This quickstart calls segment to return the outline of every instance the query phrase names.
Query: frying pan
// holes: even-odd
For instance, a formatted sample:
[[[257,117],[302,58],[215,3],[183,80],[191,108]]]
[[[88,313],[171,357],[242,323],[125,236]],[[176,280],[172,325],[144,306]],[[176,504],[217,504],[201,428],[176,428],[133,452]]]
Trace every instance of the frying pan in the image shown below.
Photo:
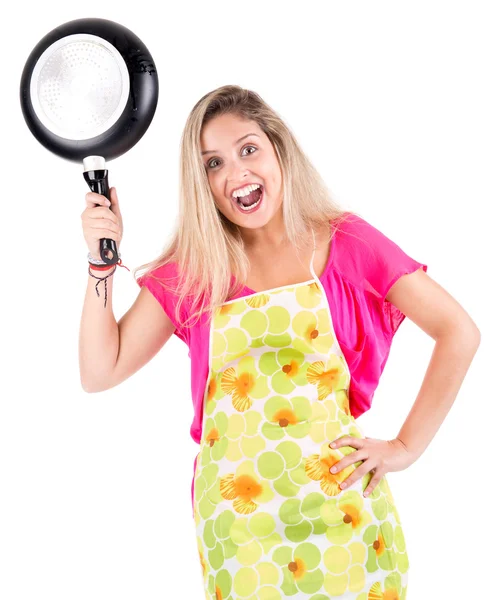
[[[20,99],[22,112],[27,125],[37,140],[51,152],[70,161],[83,161],[83,177],[92,191],[109,198],[108,171],[105,163],[123,154],[138,142],[147,130],[154,115],[158,99],[158,76],[152,57],[142,41],[129,29],[108,19],[85,18],[67,22],[51,31],[41,39],[31,52],[25,64],[20,81]],[[115,240],[105,238],[100,240],[101,260],[110,266],[119,261]]]

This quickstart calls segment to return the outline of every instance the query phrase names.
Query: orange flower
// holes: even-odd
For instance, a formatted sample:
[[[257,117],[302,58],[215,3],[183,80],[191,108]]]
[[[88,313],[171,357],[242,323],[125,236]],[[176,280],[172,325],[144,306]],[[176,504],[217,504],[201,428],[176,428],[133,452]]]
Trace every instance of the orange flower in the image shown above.
[[[218,600],[223,600],[222,592],[218,586],[215,586],[215,599]]]
[[[207,572],[207,563],[204,557],[202,550],[199,550],[199,553],[200,561],[202,569],[202,573],[203,577],[205,577]]]
[[[216,393],[217,389],[216,377],[212,377],[209,381],[207,393],[207,400],[209,401],[213,399]]]
[[[376,540],[372,543],[373,548],[376,552],[377,558],[381,556],[385,550],[386,547],[385,542],[381,533],[379,529],[379,532]]]
[[[214,443],[220,440],[220,435],[218,430],[215,426],[206,434],[205,438],[206,444],[207,442],[211,448],[214,444]]]
[[[295,377],[298,374],[300,366],[298,362],[295,360],[291,359],[290,363],[286,364],[282,366],[282,370],[287,376],[289,378]]]
[[[331,355],[326,366],[323,361],[318,361],[313,363],[308,367],[306,375],[309,383],[317,385],[318,393],[318,399],[323,400],[335,390],[344,389],[347,377],[345,369],[341,362],[340,358],[336,355]]]
[[[400,600],[400,597],[396,589],[397,588],[390,588],[383,592],[381,590],[381,582],[377,582],[373,584],[369,591],[367,600]]]
[[[298,423],[298,419],[294,411],[290,409],[286,408],[282,408],[275,412],[272,418],[272,421],[278,423],[282,427],[287,427],[289,424],[294,425]]]
[[[295,580],[303,579],[302,578],[306,573],[307,569],[305,563],[302,559],[296,557],[294,561],[292,561],[288,564],[288,568],[292,575]]]
[[[348,466],[336,473],[331,473],[329,469],[343,458],[343,454],[336,450],[331,449],[327,443],[323,445],[321,455],[315,454],[307,458],[305,465],[305,470],[306,474],[309,478],[320,482],[320,486],[323,492],[330,496],[337,496],[342,490],[339,486],[355,469],[354,464]]]
[[[222,390],[227,394],[231,394],[233,407],[240,412],[247,410],[252,406],[252,399],[248,396],[255,384],[254,376],[248,372],[242,372],[238,377],[234,368],[230,367],[223,372],[221,383]]]
[[[237,477],[233,474],[229,474],[221,478],[220,483],[220,492],[223,498],[230,500],[234,500],[233,506],[236,512],[243,514],[248,514],[254,512],[258,505],[253,500],[261,495],[263,491],[261,484],[255,478],[248,474],[243,474]]]

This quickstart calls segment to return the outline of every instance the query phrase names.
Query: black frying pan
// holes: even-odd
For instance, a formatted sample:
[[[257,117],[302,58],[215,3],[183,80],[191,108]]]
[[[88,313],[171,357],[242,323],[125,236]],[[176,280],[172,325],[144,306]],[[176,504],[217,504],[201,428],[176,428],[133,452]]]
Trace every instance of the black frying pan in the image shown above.
[[[109,198],[108,173],[105,162],[121,155],[137,143],[146,131],[154,115],[158,99],[158,76],[151,55],[141,40],[127,28],[109,20],[89,18],[70,21],[49,32],[35,47],[27,59],[20,82],[20,100],[24,118],[33,135],[49,150],[61,157],[73,161],[83,161],[83,175],[91,190]],[[100,239],[101,260],[110,265],[117,263],[119,259],[115,241],[111,239]]]

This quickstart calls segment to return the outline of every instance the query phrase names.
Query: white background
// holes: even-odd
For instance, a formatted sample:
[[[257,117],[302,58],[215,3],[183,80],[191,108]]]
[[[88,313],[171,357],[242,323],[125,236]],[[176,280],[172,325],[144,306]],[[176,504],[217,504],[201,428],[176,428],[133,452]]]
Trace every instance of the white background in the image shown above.
[[[78,332],[88,274],[80,217],[87,189],[80,164],[67,162],[48,152],[30,133],[20,111],[19,82],[24,63],[37,42],[56,26],[80,17],[103,17],[132,29],[149,48],[159,73],[160,95],[156,115],[147,133],[131,151],[108,164],[110,184],[117,187],[124,221],[122,260],[131,269],[159,255],[178,212],[179,139],[188,114],[200,96],[224,84],[237,84],[256,91],[284,118],[342,206],[356,211],[400,245],[409,255],[429,265],[428,274],[450,292],[472,316],[481,331],[482,342],[452,409],[424,455],[407,470],[388,475],[406,536],[411,564],[408,599],[496,598],[496,421],[496,342],[498,331],[495,308],[498,129],[498,20],[493,2],[389,1],[344,3],[327,1],[298,3],[253,1],[160,3],[84,2],[13,3],[3,16],[4,70],[1,95],[3,196],[1,225],[2,279],[2,383],[0,413],[0,587],[1,600],[124,600],[204,597],[190,503],[193,461],[198,448],[188,434],[193,415],[188,347],[173,336],[151,362],[123,384],[104,393],[88,394],[81,389],[78,365]],[[369,437],[395,438],[416,396],[435,343],[407,318],[396,335],[371,411],[357,420]],[[117,320],[129,309],[140,289],[123,267],[114,276],[114,313]]]

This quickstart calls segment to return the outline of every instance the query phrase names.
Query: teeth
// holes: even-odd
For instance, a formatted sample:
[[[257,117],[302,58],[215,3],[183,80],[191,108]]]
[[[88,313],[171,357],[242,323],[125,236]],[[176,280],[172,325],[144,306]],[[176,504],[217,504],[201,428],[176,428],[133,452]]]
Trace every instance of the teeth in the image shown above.
[[[261,187],[259,184],[251,184],[241,189],[234,191],[232,197],[235,198],[246,196],[253,191]]]
[[[252,209],[260,203],[262,199],[262,195],[261,198],[256,202],[248,207],[244,207],[238,200],[237,203],[242,210],[247,211]]]

